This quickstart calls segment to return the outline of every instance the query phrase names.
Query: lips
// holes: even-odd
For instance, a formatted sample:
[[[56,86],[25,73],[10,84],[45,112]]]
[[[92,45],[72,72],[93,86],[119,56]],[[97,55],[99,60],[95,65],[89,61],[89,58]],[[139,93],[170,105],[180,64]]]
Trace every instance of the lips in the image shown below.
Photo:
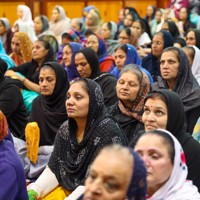
[[[67,112],[70,113],[76,112],[75,111],[75,109],[69,108],[67,108]]]
[[[145,127],[145,129],[149,130],[153,130],[157,129],[157,127],[151,124],[146,124]]]
[[[125,96],[129,96],[129,93],[122,91],[120,91],[120,95]]]

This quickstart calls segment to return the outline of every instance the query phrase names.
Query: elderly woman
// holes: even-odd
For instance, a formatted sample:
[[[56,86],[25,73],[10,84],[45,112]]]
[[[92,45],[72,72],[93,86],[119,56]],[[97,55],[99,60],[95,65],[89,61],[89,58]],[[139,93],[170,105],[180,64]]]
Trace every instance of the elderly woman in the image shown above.
[[[135,151],[138,152],[142,159],[145,163],[147,172],[147,195],[146,199],[149,200],[161,199],[170,200],[186,200],[191,199],[200,200],[200,195],[196,188],[191,181],[186,180],[188,172],[184,153],[182,148],[178,140],[168,131],[161,129],[146,132],[141,136],[137,142],[135,147]]]
[[[163,51],[160,61],[160,67],[162,79],[161,77],[158,78],[158,82],[153,84],[152,86],[152,90],[159,89],[167,89],[172,90],[177,93],[180,97],[183,103],[185,112],[186,113],[187,131],[192,134],[194,127],[195,124],[200,115],[200,97],[199,95],[200,91],[200,87],[192,74],[187,56],[185,54],[182,50],[175,47],[169,47]]]
[[[33,45],[31,40],[28,35],[24,32],[16,32],[12,38],[11,42],[12,54],[11,52],[10,56],[14,61],[16,65],[17,66],[18,66],[24,63],[29,62],[32,60],[32,45]]]
[[[7,54],[9,55],[10,54],[12,50],[11,49],[11,40],[13,36],[13,33],[10,26],[10,21],[6,18],[2,18],[4,17],[0,18],[0,38],[2,41]]]
[[[62,56],[63,63],[64,67],[67,72],[69,82],[70,81],[71,81],[77,78],[79,78],[79,75],[76,69],[75,64],[75,54],[82,49],[82,46],[78,43],[74,42],[70,42],[68,43],[63,47]]]
[[[194,139],[190,134],[186,132],[185,118],[185,114],[183,104],[178,94],[172,91],[166,90],[159,90],[153,92],[146,98],[144,108],[144,112],[142,118],[146,132],[160,128],[165,129],[171,132],[175,136],[182,146],[185,154],[188,168],[188,174],[187,178],[193,181],[194,185],[198,186],[198,190],[200,190],[200,174],[199,170],[200,160],[200,147],[198,142],[194,140]]]
[[[107,200],[111,200],[120,199],[118,200],[131,199],[140,200],[145,199],[146,193],[146,172],[144,164],[139,157],[137,153],[133,151],[133,149],[128,148],[115,144],[116,145],[111,145],[102,149],[90,167],[90,171],[89,175],[86,180],[85,185],[85,191],[83,196],[79,200],[93,199],[100,200],[100,199]],[[64,200],[69,200],[76,199],[73,192],[69,197]]]
[[[129,142],[134,139],[137,135],[138,131],[143,129],[142,116],[143,107],[144,103],[144,99],[147,95],[149,91],[150,87],[149,81],[147,75],[143,73],[142,72],[138,67],[137,65],[136,65],[131,64],[127,65],[121,70],[119,78],[117,84],[116,89],[118,98],[118,102],[113,105],[114,106],[109,107],[109,113],[118,121],[125,133]]]
[[[122,69],[125,65],[131,64],[135,64],[138,65],[141,70],[146,74],[147,74],[150,82],[153,82],[152,78],[148,71],[144,69],[141,65],[141,60],[134,46],[133,46],[129,44],[123,44],[125,45],[121,45],[116,49],[114,59],[115,57],[115,63],[116,65],[110,73],[116,77],[117,79],[119,78],[119,74]]]
[[[84,48],[75,54],[75,65],[79,75],[82,78],[89,78],[95,80],[100,86],[103,93],[104,98],[104,102],[107,107],[112,105],[117,101],[117,97],[115,87],[116,87],[117,79],[113,76],[109,74],[104,72],[105,73],[100,72],[100,68],[98,58],[94,50],[90,48]]]
[[[200,30],[198,29],[191,29],[193,30],[189,30],[186,35],[186,44],[189,45],[193,45],[199,48],[200,48]]]
[[[117,32],[117,24],[114,22],[112,21],[108,21],[110,22],[106,22],[102,25],[101,29],[101,33],[100,33],[102,38],[104,39],[107,46],[107,50],[108,54],[113,55],[117,46],[119,46],[118,40],[116,40]]]
[[[50,156],[52,152],[55,138],[57,132],[62,123],[67,120],[67,115],[65,105],[66,94],[69,87],[69,84],[67,80],[67,76],[65,71],[62,66],[57,63],[58,62],[48,62],[43,65],[40,70],[39,77],[39,82],[41,93],[33,102],[33,108],[30,114],[29,122],[36,122],[40,130],[39,147],[39,151],[38,160],[36,164],[31,163],[31,161],[26,157],[27,149],[25,142],[14,139],[16,149],[22,160],[26,174],[27,178],[37,178],[41,173],[44,169],[48,162]],[[27,142],[31,143],[34,142],[30,140]]]
[[[8,135],[8,125],[5,117],[3,113],[0,110],[0,161],[1,165],[0,170],[0,185],[1,183],[0,195],[2,199],[7,199],[11,200],[18,199],[28,200],[28,197],[26,189],[25,175],[23,169],[21,162],[14,148],[13,144],[10,140],[6,138]]]
[[[106,45],[104,40],[98,36],[94,34],[91,34],[88,38],[87,40],[86,47],[90,47],[91,48],[96,52],[99,59],[100,67],[100,71],[103,72],[110,72],[114,66],[114,58],[108,54]]]
[[[49,30],[49,23],[48,18],[44,15],[38,15],[40,16],[36,16],[34,20],[34,30],[37,37],[38,38],[42,37],[40,36],[49,35],[54,35],[54,33],[53,32]]]
[[[49,193],[59,185],[63,188],[63,194],[60,198],[61,199],[67,195],[66,191],[73,191],[78,186],[83,184],[88,174],[88,169],[90,165],[95,158],[100,149],[109,144],[116,143],[126,145],[126,138],[119,126],[113,119],[106,114],[105,106],[103,102],[103,95],[99,86],[95,81],[88,79],[79,79],[72,83],[67,93],[66,108],[69,119],[61,125],[58,131],[55,142],[54,149],[47,167],[37,181],[28,187],[29,192],[29,196],[35,195],[39,197],[43,197]],[[59,199],[57,195],[52,199]],[[48,196],[44,198],[48,200]]]
[[[39,81],[39,73],[40,69],[43,64],[44,63],[50,61],[54,59],[54,55],[53,50],[50,44],[46,41],[40,39],[33,43],[32,55],[32,59],[33,58],[31,62],[27,62],[17,67],[14,67],[7,71],[6,74],[8,76],[14,77],[20,80],[23,84],[23,88],[26,89],[25,94],[23,91],[24,99],[28,99],[29,100],[24,102],[27,103],[27,107],[29,112],[31,111],[31,107],[32,101],[40,92]],[[28,92],[31,91],[32,93]]]
[[[61,36],[63,32],[70,28],[70,20],[71,19],[67,18],[66,13],[63,7],[58,5],[57,5],[53,8],[52,13],[52,18],[49,24],[50,28],[50,29],[54,34],[59,44],[61,44]]]
[[[142,59],[142,65],[145,69],[149,71],[149,72],[152,76],[155,82],[156,80],[157,82],[157,77],[160,76],[160,59],[163,49],[165,49],[167,47],[173,46],[173,39],[170,33],[166,31],[161,30],[161,31],[156,33],[153,38],[152,41],[151,54],[150,54]]]

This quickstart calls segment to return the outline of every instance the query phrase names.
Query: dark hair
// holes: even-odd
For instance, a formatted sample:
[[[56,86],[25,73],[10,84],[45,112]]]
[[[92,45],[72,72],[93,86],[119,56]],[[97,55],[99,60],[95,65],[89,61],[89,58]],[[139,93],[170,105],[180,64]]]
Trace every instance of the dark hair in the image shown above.
[[[82,86],[84,90],[88,95],[89,93],[89,88],[87,82],[84,78],[81,78],[71,81],[70,86],[74,84],[75,83],[81,83]]]
[[[145,27],[145,25],[143,21],[139,19],[136,20],[132,23],[137,22],[140,24],[142,31],[142,33],[146,32]]]
[[[190,54],[190,57],[191,55],[193,60],[194,60],[195,54],[195,49],[191,46],[186,46],[181,49],[188,49]]]
[[[143,132],[143,133],[138,139],[136,143],[137,145],[138,140],[145,135],[155,135],[159,136],[163,139],[163,143],[168,146],[168,151],[170,158],[172,164],[174,164],[175,151],[174,142],[170,135],[169,135],[163,131],[161,130],[153,130],[151,131]]]
[[[62,37],[63,40],[65,38],[73,42],[74,41],[72,37],[69,33],[64,32],[61,37]]]
[[[121,31],[123,31],[124,30],[129,37],[131,37],[131,29],[128,27],[127,27]]]
[[[145,99],[144,101],[144,105],[148,99],[156,99],[156,98],[161,100],[162,101],[167,105],[167,101],[164,95],[158,91],[154,91],[150,93],[149,93]]]
[[[128,48],[126,44],[123,44],[121,45],[115,49],[115,52],[119,49],[123,50],[127,55],[128,49]]]
[[[107,23],[107,28],[111,31],[112,30],[112,26],[111,22],[107,22],[106,25]]]
[[[178,37],[174,40],[174,44],[177,43],[181,45],[181,47],[182,47],[186,46],[186,42],[185,39],[181,38],[183,37]]]
[[[162,53],[163,54],[165,52],[171,52],[175,53],[175,54],[177,57],[179,62],[180,62],[180,58],[179,49],[176,47],[168,47],[164,49]]]

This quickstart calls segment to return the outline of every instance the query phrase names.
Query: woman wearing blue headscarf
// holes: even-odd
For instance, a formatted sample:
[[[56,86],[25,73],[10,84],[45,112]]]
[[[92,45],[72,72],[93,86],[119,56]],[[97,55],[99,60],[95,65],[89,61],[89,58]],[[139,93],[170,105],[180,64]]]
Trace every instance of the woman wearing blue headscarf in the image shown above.
[[[156,80],[157,82],[157,77],[160,76],[160,59],[163,49],[167,48],[168,47],[173,46],[173,39],[170,33],[166,31],[162,30],[161,31],[156,33],[153,38],[152,41],[151,54],[147,56],[142,59],[142,65],[145,69],[149,71],[149,72],[152,76],[155,82]]]
[[[66,44],[63,49],[62,53],[63,65],[66,71],[67,71],[68,79],[70,81],[71,81],[79,77],[80,77],[76,69],[75,64],[75,56],[76,52],[80,51],[82,48],[81,44],[74,42],[70,42]]]
[[[142,71],[146,74],[147,74],[150,82],[151,82],[152,84],[153,80],[150,74],[150,73],[141,66],[142,63],[140,58],[134,46],[129,44],[123,44],[116,49],[115,54],[115,63],[116,65],[110,73],[118,79],[119,77],[120,72],[122,68],[126,65],[131,64],[137,64]]]

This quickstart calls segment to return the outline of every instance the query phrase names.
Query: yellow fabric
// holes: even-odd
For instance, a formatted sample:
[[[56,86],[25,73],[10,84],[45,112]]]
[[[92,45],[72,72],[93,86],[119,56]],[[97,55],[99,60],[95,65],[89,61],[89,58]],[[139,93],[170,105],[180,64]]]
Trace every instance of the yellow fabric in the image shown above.
[[[58,187],[55,189],[50,193],[46,196],[39,200],[64,200],[65,197],[69,196],[71,192],[65,190],[61,187]]]

